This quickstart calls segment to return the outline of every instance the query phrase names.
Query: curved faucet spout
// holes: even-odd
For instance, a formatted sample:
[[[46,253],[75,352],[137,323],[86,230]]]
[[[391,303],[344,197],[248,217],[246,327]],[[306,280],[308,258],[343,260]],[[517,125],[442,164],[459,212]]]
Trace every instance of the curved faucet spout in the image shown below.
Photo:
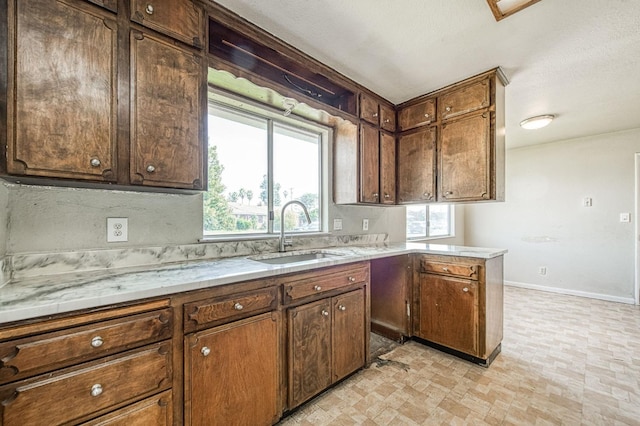
[[[285,214],[285,210],[289,205],[293,204],[297,204],[301,206],[303,210],[309,224],[311,223],[311,219],[307,209],[305,205],[301,202],[297,200],[293,200],[284,204],[281,210],[280,232],[279,251],[284,253],[286,250],[286,246],[291,246],[292,242],[286,240],[285,235],[285,222],[284,218]]]

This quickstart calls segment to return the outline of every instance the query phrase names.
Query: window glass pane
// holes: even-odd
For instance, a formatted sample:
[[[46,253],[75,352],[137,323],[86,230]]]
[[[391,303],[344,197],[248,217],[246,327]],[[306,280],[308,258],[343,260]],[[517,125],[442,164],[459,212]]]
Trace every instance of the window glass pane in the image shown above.
[[[262,233],[268,230],[268,210],[266,194],[262,195],[262,186],[266,180],[268,163],[267,158],[268,149],[267,120],[255,117],[232,110],[219,107],[210,107],[208,126],[208,168],[209,190],[205,193],[203,206],[205,235],[237,233]]]
[[[321,165],[320,156],[320,144],[321,138],[320,134],[290,127],[274,122],[273,131],[273,166],[274,188],[274,209],[275,213],[274,232],[280,232],[280,212],[283,205],[292,200],[299,200],[307,207],[312,223],[308,223],[301,206],[293,205],[287,208],[285,220],[285,230],[290,231],[307,232],[320,231],[320,169]]]
[[[426,205],[408,205],[406,208],[406,233],[408,239],[415,238],[426,237],[426,230],[427,232],[426,223]]]
[[[429,227],[428,234],[430,237],[439,236],[446,236],[450,234],[450,216],[450,205],[428,205],[429,222],[428,220]]]

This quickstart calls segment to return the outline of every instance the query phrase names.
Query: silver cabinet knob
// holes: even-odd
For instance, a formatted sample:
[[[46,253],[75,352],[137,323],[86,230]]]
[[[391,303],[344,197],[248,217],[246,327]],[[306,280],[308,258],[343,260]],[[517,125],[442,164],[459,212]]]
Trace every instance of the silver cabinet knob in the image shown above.
[[[351,276],[349,276],[348,279],[349,282],[355,282],[356,280],[356,278]]]
[[[149,4],[147,4],[145,11],[147,14],[152,15],[154,13],[154,9],[153,5]]]
[[[425,114],[424,115],[425,118],[429,118],[429,114],[427,113]]]
[[[454,193],[451,191],[447,191],[446,190],[445,195],[451,195]]]
[[[467,292],[470,290],[466,287],[464,287],[463,290],[463,292]]]
[[[90,165],[93,167],[99,167],[101,165],[101,161],[99,159],[95,158],[94,158],[90,160]]]
[[[386,193],[385,193],[384,197],[385,199],[389,199],[390,197],[390,195]]]
[[[325,310],[321,310],[323,311],[321,312],[323,316],[329,316],[329,312]]]
[[[384,122],[385,124],[390,123],[390,119],[385,119]]]
[[[431,198],[431,194],[429,192],[425,192],[423,195],[423,199],[424,198],[428,199]]]
[[[211,351],[210,348],[209,348],[205,346],[205,347],[202,348],[200,352],[201,352],[204,357],[205,355],[205,357],[209,355]]]
[[[317,291],[323,290],[322,289],[322,287],[318,285],[316,285],[312,288]]]
[[[244,307],[243,305],[239,303],[235,303],[234,305],[234,309],[239,311],[243,309]]]
[[[98,336],[94,337],[93,337],[91,341],[91,346],[95,348],[97,348],[103,345],[104,341],[103,341],[102,337]]]
[[[373,112],[372,117],[376,118],[374,117],[378,117],[378,113],[374,113]]]
[[[443,267],[443,271],[445,272],[449,272],[449,269],[447,267]]]
[[[343,305],[339,305],[338,308],[340,311],[345,311],[346,309],[347,308]]]
[[[452,109],[452,107],[448,106],[444,109],[448,112],[450,112]]]
[[[379,196],[379,195],[378,193],[374,193],[373,195],[372,193],[373,198],[377,200]]]
[[[103,389],[101,384],[94,384],[91,388],[90,392],[91,396],[96,397],[102,394],[103,393]]]
[[[152,165],[148,165],[146,169],[147,172],[152,173],[155,171],[155,167]]]

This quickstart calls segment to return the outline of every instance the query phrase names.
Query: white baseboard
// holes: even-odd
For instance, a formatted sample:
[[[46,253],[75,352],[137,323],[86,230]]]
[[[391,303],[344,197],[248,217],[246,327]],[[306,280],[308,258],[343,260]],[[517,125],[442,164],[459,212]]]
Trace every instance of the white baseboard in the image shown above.
[[[526,283],[510,281],[504,281],[504,284],[510,286],[535,290],[575,296],[595,299],[608,301],[635,305],[635,300],[631,296],[630,298],[620,297],[603,294],[572,290],[561,288],[544,286]]]

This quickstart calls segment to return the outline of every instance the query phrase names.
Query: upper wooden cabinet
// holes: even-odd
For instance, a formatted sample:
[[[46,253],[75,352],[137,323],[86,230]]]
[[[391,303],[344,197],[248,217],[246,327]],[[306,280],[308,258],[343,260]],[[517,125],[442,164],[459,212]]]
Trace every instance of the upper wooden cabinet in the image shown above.
[[[380,188],[381,194],[380,203],[385,204],[396,204],[396,141],[394,135],[384,132],[380,132],[380,172]]]
[[[201,49],[203,46],[203,28],[204,14],[202,8],[196,5],[190,0],[132,0],[131,5],[131,20],[149,28]]]
[[[437,119],[436,114],[436,98],[431,98],[422,101],[416,104],[399,109],[398,116],[398,130],[403,131],[429,124]]]
[[[364,94],[360,94],[360,118],[376,126],[378,126],[380,120],[379,109],[378,101]]]
[[[12,27],[10,43],[10,55],[16,67],[9,67],[9,118],[6,167],[9,174],[43,176],[112,182],[116,180],[117,158],[116,153],[117,117],[117,29],[115,16],[101,9],[78,2],[64,3],[59,1],[22,0],[10,2],[10,23]]]
[[[398,203],[423,203],[435,201],[436,191],[436,127],[432,126],[409,134],[403,134],[398,138],[397,155],[397,198]]]
[[[443,123],[438,148],[438,192],[440,201],[468,201],[487,200],[491,198],[492,168],[492,162],[490,136],[490,112],[486,111],[461,118],[455,121]]]
[[[366,122],[360,125],[360,143],[359,147],[360,157],[360,202],[377,204],[380,200],[380,183],[379,179],[380,173],[380,161],[379,130]]]
[[[450,119],[460,115],[475,111],[481,109],[489,107],[491,103],[490,92],[490,78],[484,78],[484,79],[448,92],[442,95],[440,99],[440,113],[443,119]]]
[[[396,116],[395,109],[389,106],[380,103],[380,127],[384,130],[391,132],[396,132]]]
[[[203,169],[203,130],[201,126],[206,96],[206,88],[203,83],[206,79],[206,69],[202,57],[157,37],[133,30],[131,38],[131,137],[130,178],[132,183],[152,186],[200,189],[204,188]]]
[[[1,161],[0,170],[10,175],[61,178],[84,181],[185,189],[203,189],[206,109],[206,62],[201,51],[185,46],[154,33],[144,34],[131,26],[143,28],[115,15],[117,3],[112,1],[78,1],[14,0],[7,3],[9,62],[16,65],[9,67],[7,86],[7,136],[6,157]],[[202,10],[190,1],[158,1],[149,7],[155,20],[144,20],[143,24],[179,39],[172,31],[173,26],[188,34],[203,34]],[[171,24],[163,31],[158,25],[166,20]],[[134,1],[134,20],[137,16],[135,9],[143,6]],[[130,58],[121,53],[130,51]]]
[[[504,201],[504,154],[505,148],[504,125],[504,105],[506,78],[498,68],[408,102],[399,106],[399,127],[401,131],[415,127],[432,126],[435,137],[437,157],[435,163],[437,191],[420,191],[411,185],[424,185],[426,169],[432,170],[431,158],[421,151],[420,156],[427,161],[422,169],[417,162],[408,157],[408,151],[416,151],[419,137],[428,139],[422,131],[417,133],[402,133],[399,138],[398,159],[398,190],[400,203],[437,201],[448,202]]]

